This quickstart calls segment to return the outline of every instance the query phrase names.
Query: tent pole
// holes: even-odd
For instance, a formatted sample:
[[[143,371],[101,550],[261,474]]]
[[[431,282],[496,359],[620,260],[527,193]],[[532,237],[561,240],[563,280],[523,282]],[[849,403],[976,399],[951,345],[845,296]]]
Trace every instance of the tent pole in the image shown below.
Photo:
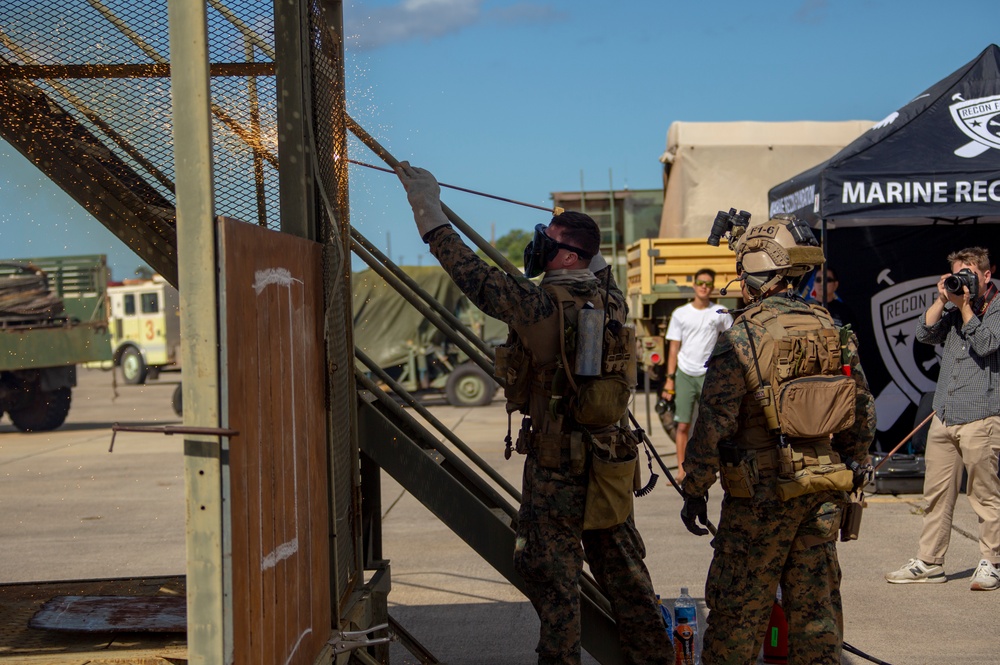
[[[828,259],[827,244],[827,221],[825,217],[821,221],[821,244],[824,254],[824,266],[822,266],[823,274],[823,285],[821,303],[824,308],[827,307],[826,274],[825,263]]]

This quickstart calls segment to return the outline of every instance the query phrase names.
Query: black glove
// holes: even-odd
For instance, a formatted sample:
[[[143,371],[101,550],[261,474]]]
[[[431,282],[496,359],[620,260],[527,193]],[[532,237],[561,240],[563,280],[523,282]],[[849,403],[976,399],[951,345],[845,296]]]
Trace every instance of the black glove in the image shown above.
[[[856,492],[867,486],[874,478],[874,467],[870,464],[860,465],[855,462],[850,466],[853,473],[853,491]]]
[[[709,533],[707,529],[697,526],[696,519],[703,525],[707,525],[708,521],[707,512],[707,495],[700,497],[695,497],[685,494],[684,497],[684,504],[680,514],[685,527],[692,533],[699,536],[705,535]]]
[[[657,414],[662,416],[669,411],[674,411],[675,407],[674,399],[668,400],[661,396],[655,405],[654,409]]]

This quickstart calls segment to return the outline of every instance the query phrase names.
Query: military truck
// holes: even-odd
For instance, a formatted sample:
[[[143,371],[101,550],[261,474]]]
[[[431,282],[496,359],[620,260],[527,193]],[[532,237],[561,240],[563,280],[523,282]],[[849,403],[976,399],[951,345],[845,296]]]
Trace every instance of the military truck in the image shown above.
[[[365,270],[352,275],[354,332],[355,344],[392,378],[401,384],[408,392],[419,394],[443,394],[450,405],[457,406],[483,406],[491,403],[498,387],[493,378],[472,361],[382,278],[372,270]],[[435,266],[415,267],[403,267],[407,275],[477,334],[485,342],[494,346],[506,340],[507,326],[487,315],[473,305],[442,268]]]
[[[110,359],[111,351],[106,298],[108,271],[105,255],[87,255],[47,258],[0,260],[0,416],[6,413],[17,429],[28,432],[48,431],[60,427],[69,413],[72,390],[76,383],[76,365]]]
[[[735,278],[735,256],[724,241],[720,247],[708,245],[704,238],[646,238],[629,245],[627,249],[627,282],[626,287],[630,316],[635,324],[637,344],[639,348],[639,370],[652,384],[665,380],[668,345],[665,339],[672,311],[694,299],[693,280],[695,272],[703,268],[710,268],[717,273],[712,299],[726,308],[736,307],[741,297],[738,284],[734,284],[725,297],[719,292],[729,281]]]

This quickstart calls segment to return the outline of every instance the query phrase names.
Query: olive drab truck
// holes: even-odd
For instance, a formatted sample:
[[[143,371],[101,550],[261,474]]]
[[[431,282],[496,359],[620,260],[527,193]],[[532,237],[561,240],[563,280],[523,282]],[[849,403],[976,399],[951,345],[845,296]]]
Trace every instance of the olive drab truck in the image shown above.
[[[492,402],[498,387],[494,379],[467,356],[379,275],[371,270],[364,270],[352,276],[354,329],[356,345],[393,379],[411,393],[442,393],[450,405],[457,406],[485,406]],[[503,342],[507,333],[507,325],[486,315],[472,304],[440,266],[408,266],[402,268],[415,283],[450,311],[488,345],[494,346]]]
[[[695,272],[708,267],[716,272],[715,287],[712,294],[712,301],[728,308],[736,307],[741,296],[738,282],[733,284],[724,297],[719,290],[736,277],[735,256],[725,243],[720,247],[708,245],[704,238],[646,238],[629,245],[627,249],[627,294],[630,316],[635,326],[638,350],[639,370],[651,383],[665,380],[667,353],[670,347],[665,338],[672,311],[694,299],[693,281]]]
[[[108,287],[112,357],[113,365],[121,368],[125,382],[134,385],[144,384],[147,379],[155,379],[161,370],[180,369],[180,339],[179,291],[157,274],[150,279],[130,280]]]
[[[62,426],[69,412],[73,389],[76,385],[76,365],[109,360],[111,352],[107,318],[106,288],[109,272],[104,254],[47,258],[0,260],[0,415],[6,414],[17,429],[32,432],[49,431]]]

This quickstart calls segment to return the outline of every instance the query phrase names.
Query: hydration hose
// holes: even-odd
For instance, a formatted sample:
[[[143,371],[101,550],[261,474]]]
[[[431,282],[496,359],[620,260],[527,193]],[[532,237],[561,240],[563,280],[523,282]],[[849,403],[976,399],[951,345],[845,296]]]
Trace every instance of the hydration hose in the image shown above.
[[[629,417],[636,431],[641,437],[648,451],[650,451],[669,481],[682,497],[685,496],[679,484],[664,463],[647,435],[638,422],[630,410],[628,410]],[[717,529],[710,521],[706,519],[705,526],[714,537],[717,533]]]

